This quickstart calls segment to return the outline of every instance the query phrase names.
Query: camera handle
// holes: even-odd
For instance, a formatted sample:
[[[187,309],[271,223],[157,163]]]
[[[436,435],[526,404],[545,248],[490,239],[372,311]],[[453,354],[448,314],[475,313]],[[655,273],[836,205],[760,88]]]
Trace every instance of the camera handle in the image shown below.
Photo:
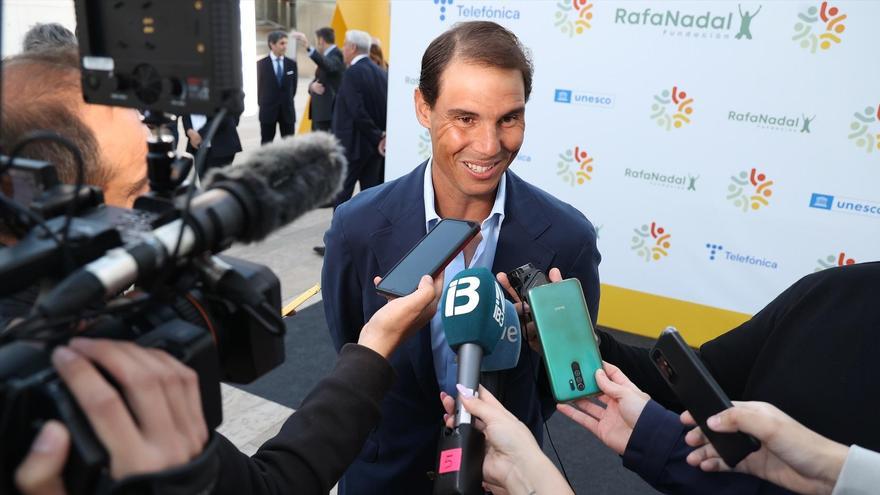
[[[161,214],[174,209],[174,200],[179,187],[189,175],[193,165],[193,158],[189,156],[177,156],[174,141],[169,128],[177,123],[176,117],[163,112],[145,111],[144,116],[144,122],[150,129],[151,134],[147,141],[148,148],[147,161],[149,182],[151,191],[135,201],[135,208]]]

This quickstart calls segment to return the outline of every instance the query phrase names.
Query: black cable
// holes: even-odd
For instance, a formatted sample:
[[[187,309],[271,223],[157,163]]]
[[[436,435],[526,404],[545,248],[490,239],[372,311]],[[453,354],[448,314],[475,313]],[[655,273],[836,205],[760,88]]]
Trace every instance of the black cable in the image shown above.
[[[190,217],[190,213],[191,203],[195,194],[196,189],[195,185],[196,179],[201,176],[202,171],[210,144],[221,122],[227,114],[227,110],[224,106],[213,118],[205,137],[202,141],[196,156],[194,163],[194,175],[188,186],[187,196],[184,211],[183,209],[181,226],[174,249],[170,258],[172,262],[178,255],[184,232]],[[173,266],[173,263],[169,263],[168,269]]]
[[[80,191],[84,185],[85,165],[80,151],[72,141],[65,137],[53,132],[42,130],[27,133],[22,139],[18,141],[9,154],[7,166],[0,172],[0,176],[9,169],[17,156],[28,145],[40,141],[49,141],[57,143],[70,151],[74,158],[77,168],[73,200],[69,203],[63,228],[61,242],[63,247],[67,244],[69,233],[69,228],[76,211],[76,205]],[[68,261],[73,260],[70,257]]]
[[[550,445],[556,457],[565,480],[569,487],[574,491],[570,480],[565,469],[564,464],[556,448],[551,436],[549,427],[548,420],[544,415],[543,408],[539,400],[539,410]],[[536,393],[539,393],[539,386],[538,373],[535,368],[532,355],[533,351],[526,341],[527,348],[527,352],[529,355],[529,363],[531,375],[533,377],[536,388]],[[521,333],[525,335],[525,330]]]
[[[41,227],[49,238],[55,242],[59,247],[63,245],[61,241],[49,227],[41,217],[27,208],[24,207],[12,200],[5,197],[4,195],[0,194],[0,206],[16,213],[22,217],[25,217],[32,222],[31,228],[35,225]]]

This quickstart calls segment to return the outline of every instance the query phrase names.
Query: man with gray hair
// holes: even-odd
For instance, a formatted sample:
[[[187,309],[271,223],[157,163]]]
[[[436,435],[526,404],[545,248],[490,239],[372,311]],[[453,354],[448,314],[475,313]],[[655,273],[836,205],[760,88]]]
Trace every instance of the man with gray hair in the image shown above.
[[[348,173],[342,190],[336,200],[336,206],[352,197],[355,183],[359,181],[361,190],[383,183],[384,173],[385,139],[387,95],[387,74],[370,60],[369,53],[372,38],[367,32],[355,30],[347,30],[342,51],[344,60],[348,68],[344,73],[335,104],[332,122],[332,129],[343,145],[349,164]]]
[[[23,51],[27,52],[48,49],[77,47],[77,39],[73,33],[59,23],[37,23],[30,28],[25,34],[22,47]]]

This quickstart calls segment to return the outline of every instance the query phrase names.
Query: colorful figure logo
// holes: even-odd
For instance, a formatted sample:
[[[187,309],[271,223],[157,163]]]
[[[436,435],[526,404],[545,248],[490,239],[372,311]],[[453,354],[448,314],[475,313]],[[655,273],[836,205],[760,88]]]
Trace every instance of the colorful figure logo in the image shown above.
[[[799,21],[795,24],[795,34],[791,39],[799,43],[801,47],[815,54],[817,47],[823,50],[828,50],[832,46],[841,42],[840,36],[846,28],[843,22],[847,17],[846,13],[842,15],[837,7],[829,7],[827,1],[823,1],[818,9],[814,6],[810,7],[804,12],[798,14]],[[824,26],[824,33],[818,34],[813,33],[814,26],[819,30],[821,26],[816,26],[820,19]]]
[[[743,171],[735,176],[731,176],[732,183],[728,186],[728,192],[727,199],[732,201],[734,205],[740,208],[746,213],[750,206],[752,210],[757,210],[763,206],[769,206],[768,198],[772,197],[772,191],[771,186],[775,183],[754,168],[749,171]]]
[[[644,258],[645,262],[650,262],[652,259],[658,261],[663,257],[668,256],[668,251],[671,245],[669,241],[671,234],[666,233],[665,228],[657,226],[656,222],[653,222],[649,225],[643,225],[639,228],[634,230],[635,235],[632,238],[632,244],[631,248],[639,257]]]
[[[836,255],[832,254],[817,260],[818,266],[813,270],[816,272],[837,266],[851,265],[856,263],[855,260],[846,256],[845,252],[841,252]]]
[[[569,149],[564,152],[559,154],[559,158],[557,174],[572,187],[576,185],[582,185],[587,181],[592,180],[593,164],[593,157],[589,156],[587,152],[581,148],[576,146],[573,150]]]
[[[430,157],[432,153],[432,149],[431,138],[429,133],[426,129],[419,137],[418,145],[418,153],[422,160],[426,160]]]
[[[433,3],[440,6],[440,14],[439,18],[441,22],[446,20],[446,5],[452,6],[454,0],[433,0]]]
[[[880,122],[880,104],[876,109],[871,107],[866,107],[863,112],[854,112],[854,121],[850,124],[850,128],[853,132],[848,135],[848,138],[854,142],[859,148],[865,148],[866,152],[871,153],[876,149],[880,150],[880,132],[873,131],[880,131],[880,127],[876,127],[876,123]],[[875,127],[872,132],[871,126]]]
[[[693,112],[693,98],[689,98],[687,93],[674,86],[671,92],[668,90],[664,90],[658,95],[653,96],[655,101],[652,105],[652,111],[654,112],[651,116],[657,123],[660,127],[664,128],[668,131],[673,128],[680,128],[684,124],[688,124],[691,122],[690,117]],[[666,111],[671,104],[673,109],[669,112]]]
[[[576,34],[583,34],[585,30],[592,28],[591,21],[594,15],[591,11],[594,5],[587,0],[559,0],[557,3],[557,10],[555,14],[556,19],[554,25],[561,30],[562,34],[568,34],[571,38]]]

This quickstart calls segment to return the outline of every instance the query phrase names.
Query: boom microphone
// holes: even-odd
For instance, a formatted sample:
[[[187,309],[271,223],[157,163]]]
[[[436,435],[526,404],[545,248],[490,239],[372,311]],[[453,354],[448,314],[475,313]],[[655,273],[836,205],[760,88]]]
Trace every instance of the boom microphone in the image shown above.
[[[341,146],[333,136],[324,132],[314,132],[307,135],[284,139],[249,153],[241,162],[212,172],[207,178],[208,190],[193,198],[189,217],[171,222],[143,235],[141,240],[109,251],[102,257],[80,268],[57,285],[35,308],[40,315],[51,317],[71,313],[91,303],[116,294],[170,263],[182,263],[192,254],[222,251],[236,241],[249,243],[260,240],[304,213],[332,198],[340,190],[347,163]]]
[[[505,302],[502,291],[489,270],[482,268],[462,270],[449,283],[441,299],[441,319],[447,342],[458,355],[458,383],[474,390],[478,389],[482,357],[493,353],[505,330]],[[454,430],[443,432],[439,444],[437,478],[434,485],[434,495],[482,493],[482,464],[484,452],[484,436],[473,427],[471,415],[464,409],[458,396],[456,403]]]

